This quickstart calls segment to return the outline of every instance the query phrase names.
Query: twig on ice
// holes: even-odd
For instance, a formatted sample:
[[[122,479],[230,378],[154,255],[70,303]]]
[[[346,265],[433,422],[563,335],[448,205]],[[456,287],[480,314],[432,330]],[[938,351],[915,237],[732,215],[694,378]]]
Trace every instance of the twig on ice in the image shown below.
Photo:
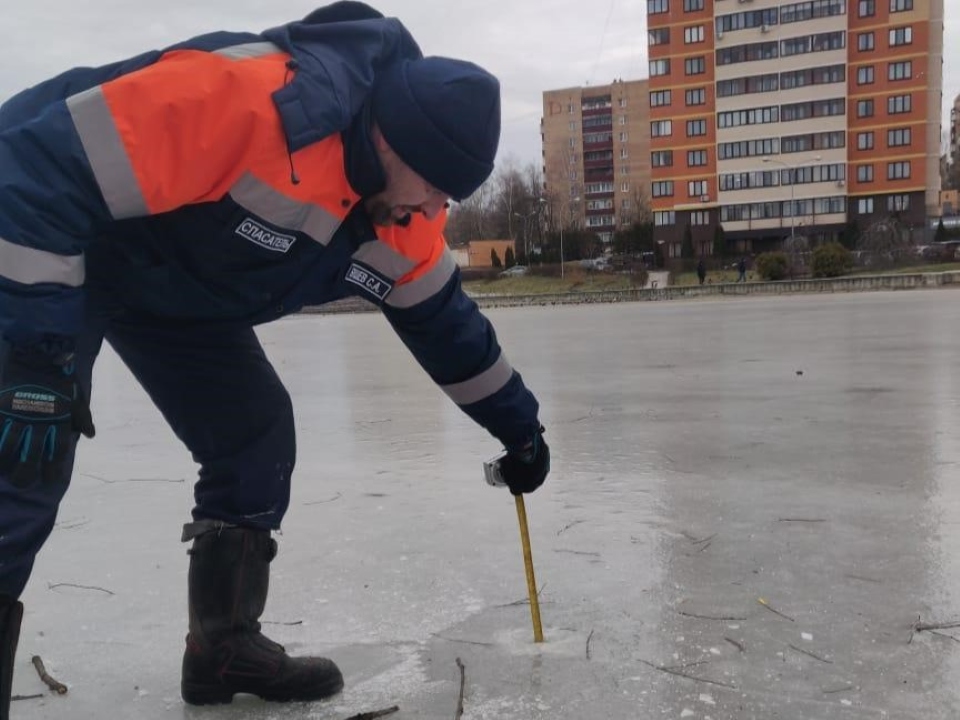
[[[41,680],[52,690],[57,693],[62,695],[68,692],[67,686],[52,678],[47,672],[40,656],[36,655],[32,657],[32,662],[36,669]]]

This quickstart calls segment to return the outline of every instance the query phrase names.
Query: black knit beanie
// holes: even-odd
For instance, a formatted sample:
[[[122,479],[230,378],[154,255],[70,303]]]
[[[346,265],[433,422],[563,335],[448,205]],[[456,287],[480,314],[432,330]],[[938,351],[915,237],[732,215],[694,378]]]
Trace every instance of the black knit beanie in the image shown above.
[[[500,94],[498,81],[487,71],[469,62],[440,57],[428,57],[398,63],[379,74],[374,86],[372,100],[373,117],[387,142],[404,162],[434,187],[458,201],[470,196],[493,171],[500,133]]]

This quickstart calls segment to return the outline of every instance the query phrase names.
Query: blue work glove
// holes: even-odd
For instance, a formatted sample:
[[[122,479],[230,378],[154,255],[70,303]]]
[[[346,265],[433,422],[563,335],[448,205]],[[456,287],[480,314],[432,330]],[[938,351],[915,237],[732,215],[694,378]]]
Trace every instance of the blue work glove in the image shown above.
[[[88,403],[76,377],[72,342],[59,338],[48,338],[42,342],[26,347],[12,346],[0,373],[0,473],[16,486],[25,487],[39,480],[52,481],[60,478],[72,441],[72,433],[76,431],[93,438],[95,431]]]
[[[500,474],[513,495],[519,495],[533,492],[543,484],[550,470],[550,450],[543,437],[543,428],[541,427],[531,440],[520,449],[511,451],[500,461]]]

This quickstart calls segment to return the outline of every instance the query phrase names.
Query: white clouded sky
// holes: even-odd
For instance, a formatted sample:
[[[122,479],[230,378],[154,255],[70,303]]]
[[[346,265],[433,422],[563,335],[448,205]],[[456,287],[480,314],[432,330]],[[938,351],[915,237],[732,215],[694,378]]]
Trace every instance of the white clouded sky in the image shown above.
[[[632,80],[647,76],[645,1],[641,0],[598,0],[592,4],[577,0],[469,0],[374,0],[371,4],[385,14],[398,16],[411,31],[425,53],[460,57],[481,64],[500,78],[503,92],[503,130],[500,159],[511,155],[523,163],[540,161],[539,121],[544,90],[587,84],[605,84],[616,78]],[[261,0],[167,0],[157,3],[138,0],[45,0],[8,1],[14,6],[3,13],[4,41],[0,46],[0,99],[72,66],[101,64],[180,41],[194,35],[215,30],[258,31],[300,17],[324,3],[299,0],[268,2]],[[951,13],[948,6],[945,35],[944,127],[948,128],[949,108],[960,90],[960,7]],[[960,4],[960,0],[944,0],[947,6]]]

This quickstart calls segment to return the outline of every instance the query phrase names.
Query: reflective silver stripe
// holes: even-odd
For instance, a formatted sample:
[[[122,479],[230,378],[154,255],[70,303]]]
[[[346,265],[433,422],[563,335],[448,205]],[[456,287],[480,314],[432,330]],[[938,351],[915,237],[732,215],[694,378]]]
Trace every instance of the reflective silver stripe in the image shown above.
[[[68,98],[66,103],[101,192],[113,218],[118,219],[145,216],[149,211],[133,169],[131,162],[103,95],[101,88],[97,86]]]
[[[342,220],[317,205],[299,202],[284,195],[247,172],[229,191],[230,196],[241,206],[261,218],[281,228],[302,232],[326,247]]]
[[[84,283],[85,275],[84,255],[60,255],[50,252],[18,245],[0,237],[0,275],[22,284],[54,283],[78,288]]]
[[[386,300],[386,304],[399,308],[409,308],[427,299],[436,293],[447,283],[457,267],[456,263],[449,249],[445,248],[442,256],[435,267],[422,277],[408,283],[395,287]]]
[[[371,241],[362,245],[358,251],[353,254],[354,259],[362,262],[370,268],[377,271],[387,279],[395,281],[415,268],[417,263],[399,253],[381,241]]]
[[[513,374],[513,369],[502,352],[499,359],[489,368],[473,378],[464,382],[440,387],[457,405],[468,405],[484,399],[492,395],[502,388],[511,378]]]
[[[232,60],[239,60],[264,56],[283,52],[278,46],[270,42],[256,42],[231,46],[214,51],[214,53]]]

